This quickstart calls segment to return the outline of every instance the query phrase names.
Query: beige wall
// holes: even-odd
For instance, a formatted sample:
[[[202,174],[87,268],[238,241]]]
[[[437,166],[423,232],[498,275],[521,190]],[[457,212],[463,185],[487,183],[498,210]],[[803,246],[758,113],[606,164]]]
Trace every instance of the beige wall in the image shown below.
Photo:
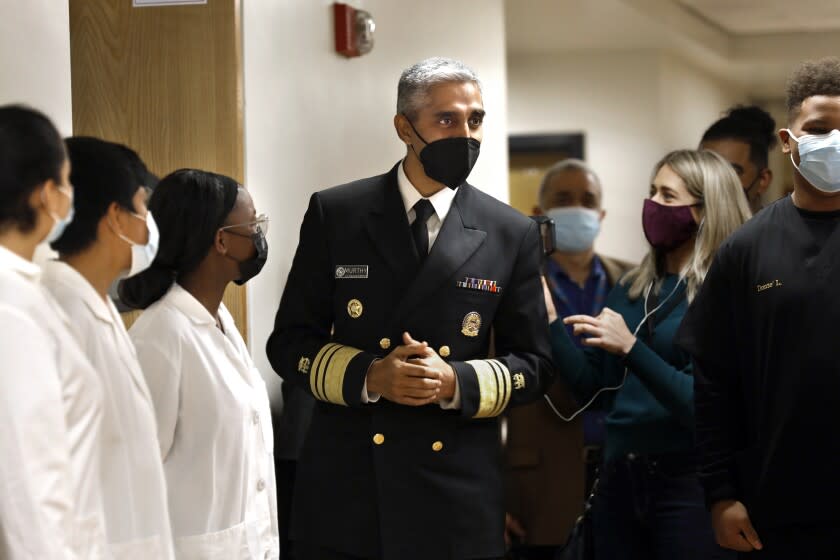
[[[792,189],[794,169],[789,156],[783,153],[777,137],[777,146],[771,150],[769,157],[769,166],[773,173],[773,180],[769,188],[765,193],[763,198],[766,203],[772,202],[783,196],[787,189]],[[775,120],[777,130],[787,127],[787,112],[784,99],[762,101],[760,105],[771,114]]]
[[[593,50],[544,54],[511,54],[508,60],[508,84],[509,128],[511,133],[544,133],[583,132],[585,136],[585,156],[602,180],[607,217],[597,244],[597,249],[607,255],[638,261],[647,249],[641,227],[642,200],[647,193],[653,164],[671,149],[696,147],[705,128],[733,103],[745,101],[740,90],[709,75],[676,57],[658,50],[639,50],[603,51]]]
[[[62,135],[67,136],[72,134],[72,104],[70,70],[69,3],[55,0],[29,0],[22,2],[11,0],[0,0],[0,104],[21,103],[41,111],[51,118]],[[46,244],[39,246],[35,256],[36,262],[42,262],[54,255]]]
[[[249,284],[249,313],[252,348],[258,366],[276,392],[276,377],[269,367],[264,350],[297,242],[301,220],[311,193],[327,187],[387,171],[405,152],[393,129],[397,82],[402,69],[426,57],[438,55],[459,58],[474,68],[483,82],[485,104],[488,114],[481,155],[470,182],[503,200],[507,198],[507,148],[504,22],[501,0],[482,0],[479,10],[474,0],[425,0],[421,2],[396,2],[392,0],[368,0],[352,3],[370,11],[377,22],[375,50],[364,57],[348,60],[333,53],[331,1],[323,0],[297,0],[282,2],[243,2],[246,180],[255,197],[258,211],[268,213],[272,219],[269,237],[270,257],[263,273]]]
[[[735,104],[747,102],[745,92],[737,86],[730,84],[711,75],[674,55],[662,53],[660,63],[660,123],[666,149],[685,148],[696,148],[703,133],[710,124],[722,116],[722,112]]]
[[[10,103],[23,103],[46,113],[55,123],[64,136],[72,133],[70,65],[69,19],[68,2],[55,0],[29,0],[23,1],[0,0],[0,105]]]

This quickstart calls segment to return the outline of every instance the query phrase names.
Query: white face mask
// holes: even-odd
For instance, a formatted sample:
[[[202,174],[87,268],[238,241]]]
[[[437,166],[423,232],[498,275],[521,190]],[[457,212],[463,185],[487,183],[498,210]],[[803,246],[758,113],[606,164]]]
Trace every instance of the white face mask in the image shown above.
[[[70,203],[69,210],[66,216],[62,218],[51,212],[48,212],[50,217],[54,220],[54,224],[44,241],[47,243],[52,243],[58,240],[62,236],[68,225],[72,222],[75,213],[74,208],[72,190],[70,195],[66,191],[65,187],[60,187],[57,191],[70,199]],[[42,189],[41,194],[42,202],[44,192]]]
[[[119,237],[131,245],[132,251],[131,265],[126,277],[132,277],[149,268],[155,259],[159,245],[159,231],[152,215],[151,211],[147,211],[145,219],[132,212],[130,214],[136,218],[146,222],[148,233],[148,242],[145,244],[140,244],[133,241],[121,234],[117,233]]]
[[[800,160],[798,167],[791,154],[791,161],[799,173],[812,185],[819,190],[828,193],[840,192],[840,130],[836,129],[827,134],[817,135],[803,135],[797,138],[789,129],[785,129],[797,143]]]

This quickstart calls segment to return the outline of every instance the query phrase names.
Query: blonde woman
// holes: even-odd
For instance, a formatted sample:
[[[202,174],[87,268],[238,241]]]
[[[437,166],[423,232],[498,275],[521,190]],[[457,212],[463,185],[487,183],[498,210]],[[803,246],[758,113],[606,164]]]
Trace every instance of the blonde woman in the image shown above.
[[[729,558],[728,553],[716,545],[696,471],[696,459],[693,453],[693,382],[690,357],[675,346],[674,337],[688,305],[700,286],[720,243],[751,216],[739,179],[728,162],[713,152],[681,150],[670,153],[655,165],[649,198],[644,201],[643,228],[651,249],[638,268],[631,270],[609,294],[604,311],[596,317],[577,315],[558,320],[550,297],[546,297],[552,336],[552,348],[559,373],[583,405],[599,395],[607,401],[605,460],[593,505],[596,559],[690,559]],[[574,325],[574,333],[584,337],[584,350],[577,348],[563,325]]]

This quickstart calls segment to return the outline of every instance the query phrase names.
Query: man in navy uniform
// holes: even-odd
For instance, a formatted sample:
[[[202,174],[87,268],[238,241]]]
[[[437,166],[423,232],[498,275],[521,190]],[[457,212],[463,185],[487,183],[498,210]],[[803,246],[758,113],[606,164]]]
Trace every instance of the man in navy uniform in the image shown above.
[[[407,155],[387,173],[315,193],[303,219],[300,240],[266,351],[273,367],[286,381],[307,389],[318,401],[298,464],[292,530],[296,559],[458,560],[503,557],[504,509],[497,417],[510,406],[534,401],[543,394],[552,374],[546,312],[541,294],[539,235],[536,223],[465,182],[479,154],[484,114],[480,83],[472,70],[454,60],[433,57],[404,70],[399,83],[395,128]],[[488,359],[492,334],[496,358]]]

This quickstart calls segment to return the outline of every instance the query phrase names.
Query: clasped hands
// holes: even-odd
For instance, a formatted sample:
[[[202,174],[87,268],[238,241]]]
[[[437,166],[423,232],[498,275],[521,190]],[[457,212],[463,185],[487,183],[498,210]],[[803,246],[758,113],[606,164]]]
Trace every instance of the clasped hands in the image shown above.
[[[385,357],[372,363],[367,375],[367,387],[369,392],[376,393],[393,402],[411,406],[419,406],[454,398],[456,379],[454,369],[447,363],[425,342],[415,341],[407,331],[403,336],[403,344],[397,347]]]

